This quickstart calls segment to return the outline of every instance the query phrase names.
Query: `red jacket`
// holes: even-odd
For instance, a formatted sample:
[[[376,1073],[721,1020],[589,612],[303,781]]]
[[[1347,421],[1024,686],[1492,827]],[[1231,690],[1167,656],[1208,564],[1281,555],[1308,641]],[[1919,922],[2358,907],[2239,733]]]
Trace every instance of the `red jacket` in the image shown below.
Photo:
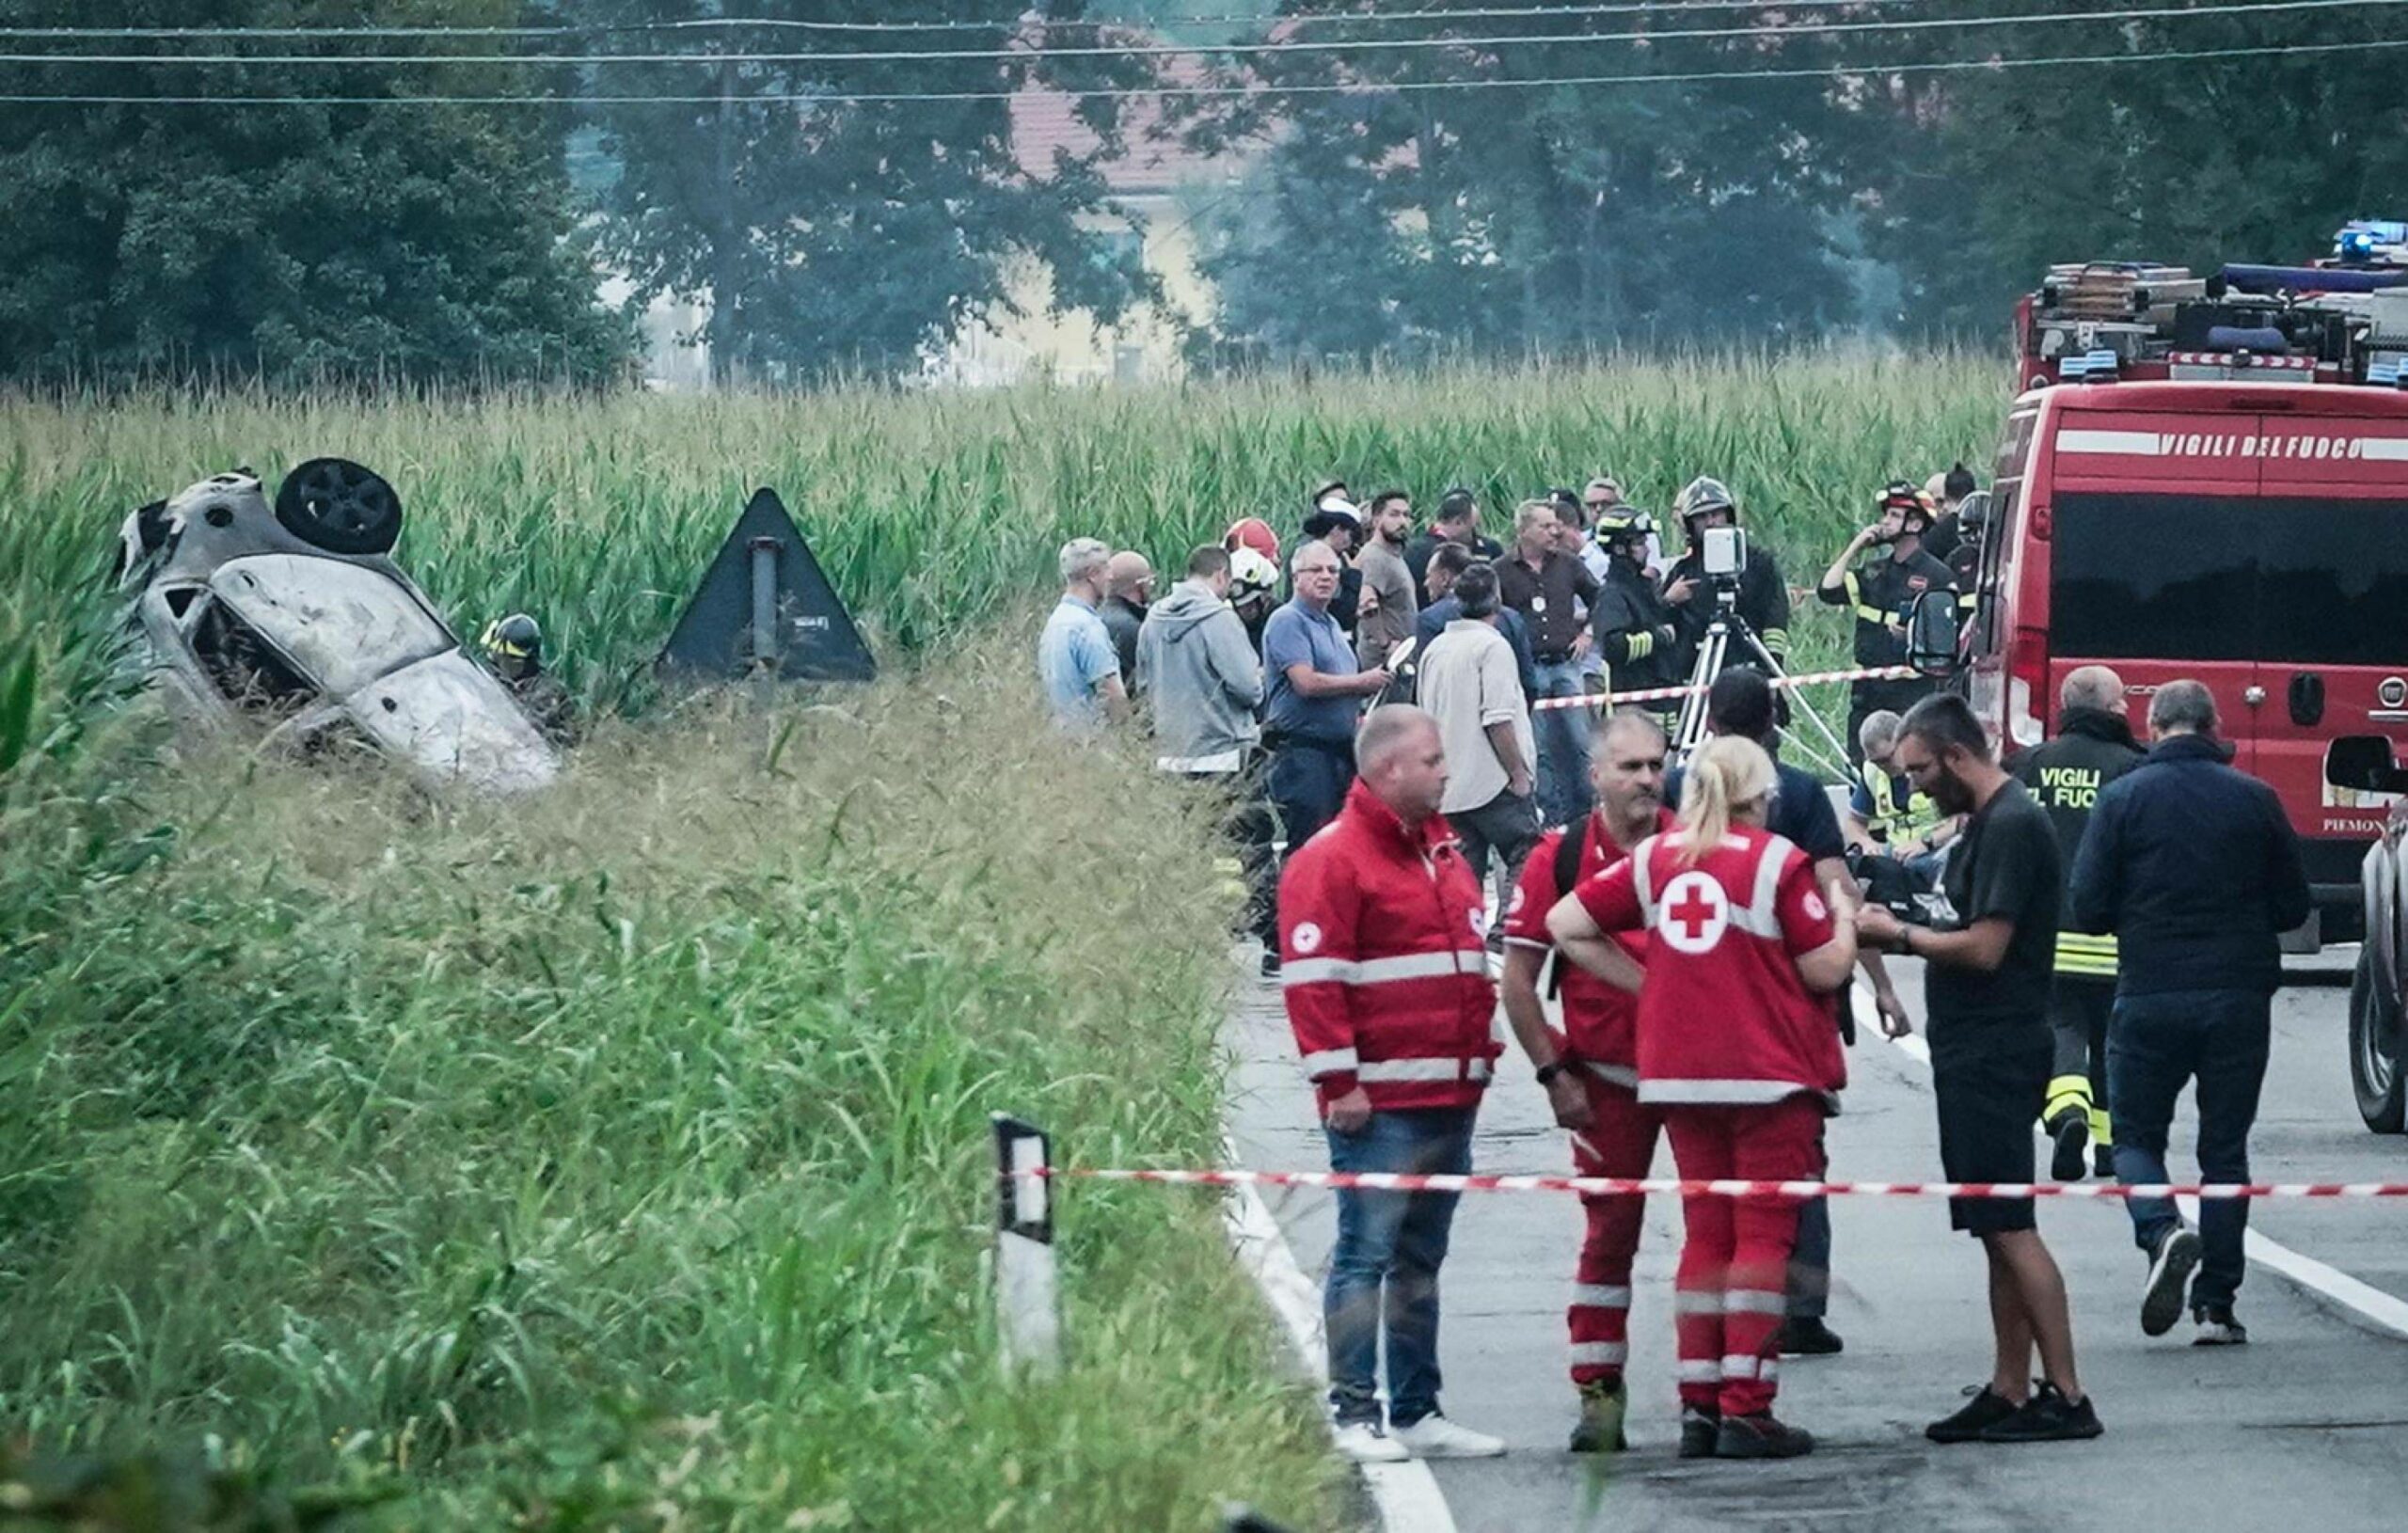
[[[1283,993],[1291,1025],[1323,1108],[1361,1084],[1375,1111],[1468,1106],[1478,1103],[1501,1048],[1495,1026],[1496,991],[1488,973],[1481,891],[1445,821],[1434,814],[1414,833],[1359,781],[1337,818],[1290,857],[1278,891]]]
[[[1690,865],[1675,833],[1651,837],[1613,868],[1583,884],[1576,895],[1600,928],[1611,932],[1642,923],[1652,935],[1638,1010],[1639,1096],[1641,1101],[1671,1104],[1746,1105],[1772,1103],[1801,1092],[1816,1096],[1834,1113],[1846,1069],[1827,1001],[1806,988],[1793,959],[1833,940],[1834,926],[1806,855],[1787,841],[1754,827],[1735,826],[1721,843]]]
[[[1637,999],[1560,957],[1556,966],[1563,1030],[1555,1039],[1559,1051],[1600,1078],[1630,1089],[1638,1085],[1635,1039]],[[1546,924],[1548,914],[1567,891],[1557,888],[1557,864],[1563,830],[1546,831],[1528,856],[1510,902],[1505,930],[1507,944],[1552,954],[1555,944]],[[1587,882],[1624,856],[1592,814],[1580,821],[1581,846],[1574,886]],[[1614,933],[1615,940],[1644,967],[1649,950],[1649,935],[1635,925]],[[1658,814],[1658,830],[1671,828],[1670,814]]]

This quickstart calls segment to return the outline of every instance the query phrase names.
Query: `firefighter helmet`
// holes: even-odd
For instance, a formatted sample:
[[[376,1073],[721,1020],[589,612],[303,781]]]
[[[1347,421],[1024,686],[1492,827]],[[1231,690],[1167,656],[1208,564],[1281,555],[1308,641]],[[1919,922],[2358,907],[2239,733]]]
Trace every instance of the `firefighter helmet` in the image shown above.
[[[1692,480],[1681,492],[1676,502],[1677,514],[1685,528],[1701,514],[1717,510],[1729,511],[1735,525],[1739,519],[1738,508],[1729,490],[1720,481],[1704,475]]]
[[[1231,584],[1228,598],[1234,603],[1242,603],[1271,593],[1279,581],[1278,566],[1252,546],[1243,545],[1230,553]]]
[[[1644,542],[1657,533],[1652,515],[1644,511],[1625,505],[1617,505],[1600,514],[1595,525],[1594,537],[1597,544],[1609,549],[1623,542]]]
[[[1929,493],[1906,481],[1898,480],[1887,484],[1877,498],[1877,509],[1883,516],[1895,509],[1910,519],[1920,519],[1926,530],[1936,517],[1935,502]]]
[[[1225,533],[1224,548],[1233,553],[1242,548],[1250,549],[1276,566],[1280,559],[1280,541],[1275,529],[1262,518],[1248,516],[1233,522]]]
[[[491,622],[483,632],[480,643],[491,667],[499,673],[512,680],[531,676],[542,667],[542,636],[536,621],[525,613],[515,613]]]

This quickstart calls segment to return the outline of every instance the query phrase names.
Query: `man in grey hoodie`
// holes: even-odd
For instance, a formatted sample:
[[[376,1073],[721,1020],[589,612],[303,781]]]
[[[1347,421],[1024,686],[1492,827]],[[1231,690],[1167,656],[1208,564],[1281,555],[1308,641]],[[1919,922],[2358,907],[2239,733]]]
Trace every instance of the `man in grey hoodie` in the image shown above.
[[[1258,770],[1259,730],[1255,712],[1264,697],[1261,664],[1242,620],[1227,600],[1232,578],[1230,555],[1217,545],[1206,545],[1190,554],[1184,578],[1149,608],[1137,637],[1137,687],[1149,700],[1159,769],[1235,798],[1229,833],[1237,844],[1249,894],[1248,925],[1268,943],[1275,941],[1271,822]]]

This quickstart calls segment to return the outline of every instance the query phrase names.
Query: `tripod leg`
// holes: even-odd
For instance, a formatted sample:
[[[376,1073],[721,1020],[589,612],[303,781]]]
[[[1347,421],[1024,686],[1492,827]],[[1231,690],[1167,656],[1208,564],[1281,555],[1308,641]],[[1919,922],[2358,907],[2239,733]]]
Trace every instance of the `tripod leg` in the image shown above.
[[[1689,679],[1690,691],[1683,698],[1672,740],[1674,761],[1685,761],[1706,736],[1709,707],[1707,690],[1719,676],[1723,667],[1728,633],[1720,624],[1711,626],[1703,639]]]
[[[1795,727],[1786,732],[1791,739],[1797,741],[1801,752],[1845,782],[1851,775],[1847,768],[1847,752],[1822,716],[1805,705],[1802,699],[1796,699],[1791,709],[1793,719],[1803,714],[1830,751],[1830,759],[1826,759],[1800,736]],[[1776,681],[1786,680],[1786,673],[1751,630],[1744,634],[1745,640],[1755,658]]]

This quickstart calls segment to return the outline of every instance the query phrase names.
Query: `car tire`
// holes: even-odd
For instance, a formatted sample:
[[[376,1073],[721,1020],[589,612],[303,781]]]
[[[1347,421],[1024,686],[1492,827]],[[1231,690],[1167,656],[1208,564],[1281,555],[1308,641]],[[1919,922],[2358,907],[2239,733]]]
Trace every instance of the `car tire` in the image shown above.
[[[402,503],[389,483],[372,471],[347,460],[322,457],[293,467],[279,486],[275,504],[276,518],[288,531],[325,552],[352,555],[381,555],[392,550],[402,527]]]
[[[2408,1080],[2403,1080],[2401,1051],[2401,1009],[2390,977],[2381,972],[2371,945],[2362,947],[2351,986],[2349,1044],[2351,1079],[2358,1111],[2368,1128],[2376,1133],[2397,1134],[2408,1126]]]

